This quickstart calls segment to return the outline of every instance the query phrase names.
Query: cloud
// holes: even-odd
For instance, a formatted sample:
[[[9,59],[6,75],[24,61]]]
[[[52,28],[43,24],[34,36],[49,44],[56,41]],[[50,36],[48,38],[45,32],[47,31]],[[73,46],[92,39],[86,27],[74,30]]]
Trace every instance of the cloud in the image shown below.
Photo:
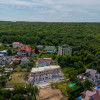
[[[36,16],[43,16],[43,18],[41,18],[42,21],[44,17],[47,20],[61,20],[65,18],[69,18],[70,20],[70,17],[74,17],[72,18],[73,20],[75,16],[78,16],[81,20],[82,19],[84,18],[81,16],[85,16],[87,17],[87,16],[91,17],[92,16],[97,16],[98,18],[100,11],[100,0],[0,0],[0,8],[2,8],[3,9],[4,7],[7,8],[8,5],[11,6],[6,9],[5,10],[6,13],[10,7],[14,8],[16,11],[16,9],[20,12],[19,10],[22,10],[22,14],[24,9],[27,11],[25,12],[31,13],[35,12]],[[34,15],[29,14],[32,16]],[[49,18],[46,17],[50,16],[49,17]],[[81,17],[82,17],[81,19],[80,17]],[[34,18],[35,20],[35,17]]]

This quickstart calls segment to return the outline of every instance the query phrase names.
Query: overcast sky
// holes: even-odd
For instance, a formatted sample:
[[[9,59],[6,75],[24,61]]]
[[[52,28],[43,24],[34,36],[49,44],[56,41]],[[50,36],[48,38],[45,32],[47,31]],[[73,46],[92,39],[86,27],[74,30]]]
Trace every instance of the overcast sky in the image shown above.
[[[51,22],[100,22],[100,0],[0,0],[0,20],[17,21],[34,21]]]

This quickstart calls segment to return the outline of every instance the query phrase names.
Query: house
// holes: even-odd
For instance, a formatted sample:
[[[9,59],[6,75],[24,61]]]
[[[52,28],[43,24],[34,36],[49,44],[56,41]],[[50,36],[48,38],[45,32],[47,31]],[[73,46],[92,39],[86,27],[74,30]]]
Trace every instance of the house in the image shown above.
[[[81,100],[100,100],[100,89],[91,89],[86,91],[85,91],[80,94],[82,94],[81,98],[83,99]]]
[[[23,46],[23,44],[19,42],[13,42],[13,48],[18,48]]]
[[[55,46],[46,46],[45,49],[46,52],[57,52],[57,51]]]
[[[0,54],[3,54],[4,56],[7,55],[7,50],[2,50],[4,51],[0,51]]]
[[[11,56],[3,56],[5,57],[0,57],[0,65],[4,65],[9,64],[11,63],[13,58],[15,57]]]
[[[71,56],[72,52],[72,48],[68,46],[64,45],[63,46],[59,46],[58,49],[58,54],[64,55],[65,57],[66,54],[70,54]]]
[[[27,66],[30,61],[27,57],[23,57],[21,60],[22,67],[23,66]]]
[[[34,68],[32,68],[30,75],[31,76],[28,81],[31,82],[33,83],[31,84],[38,84],[42,82],[48,82],[58,79],[62,78],[62,75],[60,70],[60,66],[52,65],[53,66],[49,66]]]
[[[17,54],[20,56],[25,57],[23,56],[28,56],[32,57],[35,56],[35,52],[34,49],[33,49],[30,47],[26,45],[22,46],[18,51]]]
[[[41,50],[43,49],[43,45],[37,45],[37,47],[40,51]]]
[[[96,85],[100,84],[100,74],[97,70],[91,69],[87,69],[85,73],[85,77],[89,80],[95,85]]]
[[[36,67],[40,67],[49,66],[51,62],[52,58],[38,58],[37,62],[36,63]]]
[[[11,68],[6,68],[4,69],[7,74],[7,72],[11,72],[15,69]]]
[[[19,63],[21,60],[20,58],[13,58],[12,61],[15,62]]]

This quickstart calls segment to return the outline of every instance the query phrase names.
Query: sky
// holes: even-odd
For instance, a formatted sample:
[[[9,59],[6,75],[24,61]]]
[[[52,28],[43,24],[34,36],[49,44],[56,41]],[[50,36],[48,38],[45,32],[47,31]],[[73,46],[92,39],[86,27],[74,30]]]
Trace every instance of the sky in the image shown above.
[[[0,0],[0,20],[5,21],[24,21],[41,22],[100,22],[100,0]]]

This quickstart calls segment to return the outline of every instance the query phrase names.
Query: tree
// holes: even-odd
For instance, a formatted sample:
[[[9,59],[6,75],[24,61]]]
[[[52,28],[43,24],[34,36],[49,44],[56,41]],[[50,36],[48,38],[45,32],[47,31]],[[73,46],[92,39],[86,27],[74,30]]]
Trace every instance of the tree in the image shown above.
[[[28,72],[30,72],[31,68],[32,67],[28,66],[26,67]]]
[[[19,65],[18,64],[15,60],[13,63],[13,66]]]
[[[33,62],[29,62],[28,65],[29,66],[32,68],[34,65],[34,63]]]
[[[20,94],[14,94],[16,95],[12,96],[12,100],[21,100],[22,98],[21,99],[22,95]]]
[[[12,54],[12,50],[9,48],[7,51],[8,56],[11,56]]]
[[[35,53],[38,54],[39,52],[37,46],[35,49]]]
[[[83,82],[83,85],[86,90],[87,89],[94,87],[93,86],[91,82],[87,79]]]

